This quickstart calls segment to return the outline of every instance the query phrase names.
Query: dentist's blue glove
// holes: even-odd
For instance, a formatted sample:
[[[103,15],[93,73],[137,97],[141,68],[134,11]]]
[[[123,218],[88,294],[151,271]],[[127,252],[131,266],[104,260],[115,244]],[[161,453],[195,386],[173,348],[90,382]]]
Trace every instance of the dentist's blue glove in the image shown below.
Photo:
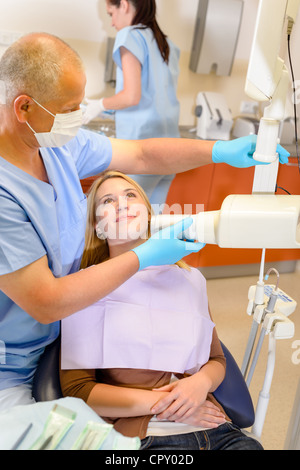
[[[180,237],[184,231],[193,223],[193,219],[190,216],[181,221],[154,234],[151,238],[141,245],[133,249],[133,250],[138,257],[140,266],[139,271],[149,266],[158,266],[170,264],[173,264],[180,260],[191,253],[200,251],[206,244],[182,240]]]
[[[256,148],[257,135],[250,135],[248,136],[229,141],[217,141],[213,147],[212,156],[213,163],[226,163],[234,167],[241,168],[246,168],[261,164],[267,164],[269,163],[258,162],[252,158]],[[288,158],[290,155],[281,145],[277,145],[277,150],[279,157],[279,161],[283,164],[288,163]]]

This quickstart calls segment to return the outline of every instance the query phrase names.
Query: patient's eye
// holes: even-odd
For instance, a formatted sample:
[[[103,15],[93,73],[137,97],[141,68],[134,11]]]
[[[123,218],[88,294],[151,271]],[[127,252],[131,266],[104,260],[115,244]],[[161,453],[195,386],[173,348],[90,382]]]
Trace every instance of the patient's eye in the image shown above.
[[[127,195],[128,198],[133,198],[131,197],[135,198],[136,196],[137,195],[133,192],[128,192]]]
[[[113,203],[113,198],[109,197],[105,198],[102,202],[102,204],[109,204]]]

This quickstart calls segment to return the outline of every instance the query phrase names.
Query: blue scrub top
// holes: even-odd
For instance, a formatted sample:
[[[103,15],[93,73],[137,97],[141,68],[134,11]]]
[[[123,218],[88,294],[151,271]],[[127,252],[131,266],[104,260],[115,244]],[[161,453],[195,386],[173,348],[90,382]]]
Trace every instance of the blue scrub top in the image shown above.
[[[0,275],[13,272],[47,255],[49,266],[55,277],[61,277],[78,270],[83,250],[86,219],[86,198],[81,188],[80,179],[95,175],[107,169],[111,161],[112,155],[111,143],[108,138],[88,131],[80,130],[76,138],[64,147],[51,149],[41,148],[40,152],[48,175],[49,184],[35,178],[0,157]],[[32,381],[39,358],[47,344],[51,343],[59,334],[60,322],[44,325],[35,320],[0,291],[0,390]]]
[[[124,47],[132,53],[141,63],[142,71],[142,94],[140,103],[136,106],[116,111],[115,116],[117,138],[126,139],[141,139],[153,137],[179,137],[179,115],[180,109],[176,94],[179,71],[179,62],[180,50],[169,40],[170,52],[169,65],[164,62],[152,32],[151,28],[137,29],[135,25],[124,28],[117,33],[113,54],[113,58],[117,66],[116,87],[116,93],[120,92],[124,86],[120,49]]]

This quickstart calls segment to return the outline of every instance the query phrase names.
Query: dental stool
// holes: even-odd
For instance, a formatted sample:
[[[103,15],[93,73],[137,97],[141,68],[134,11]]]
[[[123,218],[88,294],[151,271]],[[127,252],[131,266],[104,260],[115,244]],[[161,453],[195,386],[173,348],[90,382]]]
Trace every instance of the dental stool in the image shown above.
[[[222,343],[222,347],[226,358],[226,375],[222,383],[213,394],[216,399],[223,407],[225,411],[232,421],[235,424],[241,428],[247,428],[253,425],[255,417],[253,405],[248,389],[242,374],[229,350]],[[63,397],[60,385],[59,372],[60,336],[53,343],[46,347],[38,365],[33,382],[33,396],[37,402],[56,400]]]

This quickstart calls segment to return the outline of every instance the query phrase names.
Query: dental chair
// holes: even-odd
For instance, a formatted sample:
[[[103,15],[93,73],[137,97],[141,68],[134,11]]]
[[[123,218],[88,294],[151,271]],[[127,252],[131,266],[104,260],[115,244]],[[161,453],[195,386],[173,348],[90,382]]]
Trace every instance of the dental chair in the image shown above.
[[[247,428],[253,425],[255,420],[255,413],[252,400],[247,386],[243,376],[235,360],[225,345],[221,341],[221,343],[226,360],[226,374],[223,381],[213,394],[216,399],[222,406],[226,413],[232,421],[236,425],[243,429]]]
[[[241,428],[247,428],[253,425],[255,419],[255,415],[252,401],[246,383],[240,370],[232,355],[222,342],[222,346],[226,360],[226,375],[222,383],[214,393],[213,395],[222,406],[232,422]],[[53,343],[46,347],[38,365],[33,382],[33,396],[37,402],[56,400],[63,397],[60,385],[59,374],[60,336]]]
[[[60,335],[55,341],[46,347],[41,357],[34,377],[32,391],[33,398],[38,402],[40,402],[56,400],[63,397],[60,385],[59,371],[60,367],[60,344],[61,340]]]

